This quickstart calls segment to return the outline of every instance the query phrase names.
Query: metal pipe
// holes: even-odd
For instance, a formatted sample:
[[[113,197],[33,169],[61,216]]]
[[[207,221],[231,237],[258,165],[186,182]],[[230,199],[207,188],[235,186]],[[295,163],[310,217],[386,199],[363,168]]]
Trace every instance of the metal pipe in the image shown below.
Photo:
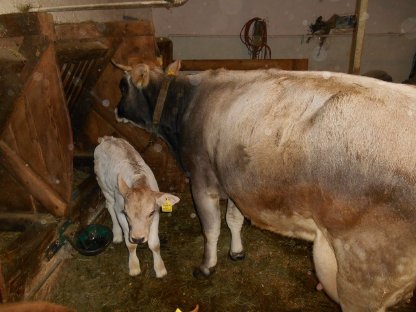
[[[148,1],[135,1],[125,2],[111,3],[91,4],[73,5],[50,7],[31,7],[28,12],[58,12],[73,11],[96,10],[119,9],[149,8],[158,7],[163,7],[167,8],[178,7],[184,5],[189,0],[152,0]]]

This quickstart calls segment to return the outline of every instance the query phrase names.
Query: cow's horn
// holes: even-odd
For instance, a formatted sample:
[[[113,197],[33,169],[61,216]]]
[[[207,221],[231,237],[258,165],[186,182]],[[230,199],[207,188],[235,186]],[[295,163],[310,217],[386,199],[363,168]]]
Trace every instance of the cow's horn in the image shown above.
[[[132,67],[128,65],[124,65],[116,63],[114,59],[111,59],[111,63],[116,67],[124,71],[131,71],[132,69]]]

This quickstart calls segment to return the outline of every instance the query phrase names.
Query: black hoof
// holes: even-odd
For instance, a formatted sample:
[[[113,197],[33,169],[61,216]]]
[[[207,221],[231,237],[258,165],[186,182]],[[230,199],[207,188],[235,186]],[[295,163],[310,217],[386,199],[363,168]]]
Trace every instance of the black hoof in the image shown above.
[[[194,278],[199,279],[205,279],[207,278],[215,272],[215,268],[211,268],[206,271],[201,269],[202,268],[196,267],[198,268],[194,268],[193,273]]]
[[[229,256],[231,260],[236,261],[241,261],[245,259],[245,252],[243,251],[241,252],[236,253],[230,252]]]

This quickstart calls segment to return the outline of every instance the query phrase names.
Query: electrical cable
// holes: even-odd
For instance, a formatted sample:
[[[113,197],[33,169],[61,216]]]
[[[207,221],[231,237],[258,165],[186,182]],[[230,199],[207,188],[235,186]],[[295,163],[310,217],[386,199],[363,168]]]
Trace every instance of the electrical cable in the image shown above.
[[[257,17],[256,17],[249,20],[242,28],[240,32],[240,38],[242,42],[247,48],[252,59],[261,59],[259,58],[267,59],[271,59],[271,50],[267,43],[267,26],[265,20]]]

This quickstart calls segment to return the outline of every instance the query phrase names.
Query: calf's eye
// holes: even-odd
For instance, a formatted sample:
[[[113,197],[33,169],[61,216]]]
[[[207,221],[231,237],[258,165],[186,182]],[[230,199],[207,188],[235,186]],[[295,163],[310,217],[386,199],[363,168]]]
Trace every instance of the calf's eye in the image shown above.
[[[155,211],[152,211],[149,215],[148,217],[150,218],[151,217],[154,215]]]

